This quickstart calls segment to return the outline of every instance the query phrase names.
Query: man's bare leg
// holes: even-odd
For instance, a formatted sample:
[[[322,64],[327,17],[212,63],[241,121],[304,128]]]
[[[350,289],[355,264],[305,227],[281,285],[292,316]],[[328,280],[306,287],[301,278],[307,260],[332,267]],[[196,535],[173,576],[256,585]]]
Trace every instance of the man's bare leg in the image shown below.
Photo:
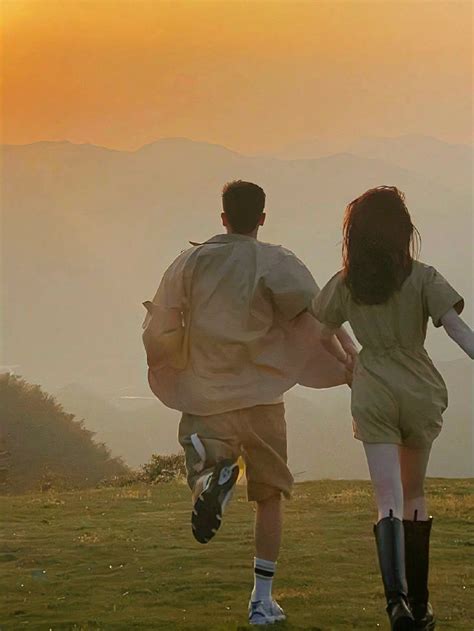
[[[279,554],[282,534],[282,503],[280,495],[275,495],[257,503],[255,523],[255,543],[256,557],[267,561],[276,562]]]
[[[282,608],[272,599],[272,583],[276,567],[276,563],[279,553],[282,535],[282,501],[279,493],[257,503],[255,525],[255,549],[256,553],[254,565],[254,586],[251,596],[251,602],[249,608],[249,619],[251,624],[262,624],[262,618],[269,622],[274,622],[286,619]]]

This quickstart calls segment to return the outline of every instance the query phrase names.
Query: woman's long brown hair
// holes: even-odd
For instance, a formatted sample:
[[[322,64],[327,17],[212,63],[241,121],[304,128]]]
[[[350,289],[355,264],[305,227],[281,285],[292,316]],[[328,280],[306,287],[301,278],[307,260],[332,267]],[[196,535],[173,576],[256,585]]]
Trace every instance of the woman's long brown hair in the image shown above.
[[[404,194],[395,187],[389,186],[380,186],[367,191],[348,205],[346,209],[343,228],[343,252],[344,278],[354,300],[359,303],[371,305],[385,303],[393,293],[398,290],[411,272],[413,260],[418,255],[420,240],[419,233],[413,224],[405,202]]]

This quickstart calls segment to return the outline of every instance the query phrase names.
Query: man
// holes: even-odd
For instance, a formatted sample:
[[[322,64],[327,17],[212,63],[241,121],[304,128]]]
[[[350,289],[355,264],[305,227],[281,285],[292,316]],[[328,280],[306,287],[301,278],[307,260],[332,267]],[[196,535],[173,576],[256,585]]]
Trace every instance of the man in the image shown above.
[[[249,605],[249,623],[266,624],[285,619],[285,613],[272,597],[272,583],[281,541],[282,523],[281,495],[290,496],[293,480],[287,465],[286,426],[282,394],[296,383],[324,387],[345,383],[344,368],[319,345],[317,321],[305,312],[319,290],[310,272],[294,254],[280,246],[257,241],[258,230],[265,222],[265,194],[261,187],[249,182],[235,181],[224,186],[222,197],[223,209],[221,219],[226,231],[182,253],[166,271],[153,302],[144,303],[149,313],[145,322],[144,342],[147,351],[150,387],[165,404],[183,412],[179,430],[179,441],[185,452],[188,481],[193,493],[192,527],[195,539],[206,544],[220,527],[224,509],[229,500],[238,476],[237,458],[242,454],[246,467],[248,500],[256,502],[254,584]]]

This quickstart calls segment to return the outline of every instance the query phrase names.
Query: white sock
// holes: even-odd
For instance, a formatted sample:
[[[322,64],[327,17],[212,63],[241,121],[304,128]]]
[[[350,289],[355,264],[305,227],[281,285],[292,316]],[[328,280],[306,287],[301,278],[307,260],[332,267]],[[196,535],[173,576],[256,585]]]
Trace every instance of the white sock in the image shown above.
[[[254,587],[251,596],[252,602],[263,601],[267,603],[272,600],[272,587],[273,579],[276,568],[276,562],[269,561],[264,559],[254,558]]]

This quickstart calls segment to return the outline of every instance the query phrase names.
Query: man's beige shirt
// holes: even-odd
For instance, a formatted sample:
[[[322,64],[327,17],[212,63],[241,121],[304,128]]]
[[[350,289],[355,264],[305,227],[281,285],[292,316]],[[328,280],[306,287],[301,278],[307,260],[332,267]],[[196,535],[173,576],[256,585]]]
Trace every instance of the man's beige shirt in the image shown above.
[[[147,353],[150,386],[159,399],[169,407],[193,414],[205,416],[280,401],[283,393],[297,383],[314,387],[328,387],[344,383],[344,371],[340,364],[323,349],[319,341],[319,323],[306,312],[319,289],[309,270],[292,252],[280,246],[264,243],[251,237],[234,234],[222,234],[215,237],[182,253],[167,270],[152,302],[144,303],[148,312],[145,320],[143,339]]]

